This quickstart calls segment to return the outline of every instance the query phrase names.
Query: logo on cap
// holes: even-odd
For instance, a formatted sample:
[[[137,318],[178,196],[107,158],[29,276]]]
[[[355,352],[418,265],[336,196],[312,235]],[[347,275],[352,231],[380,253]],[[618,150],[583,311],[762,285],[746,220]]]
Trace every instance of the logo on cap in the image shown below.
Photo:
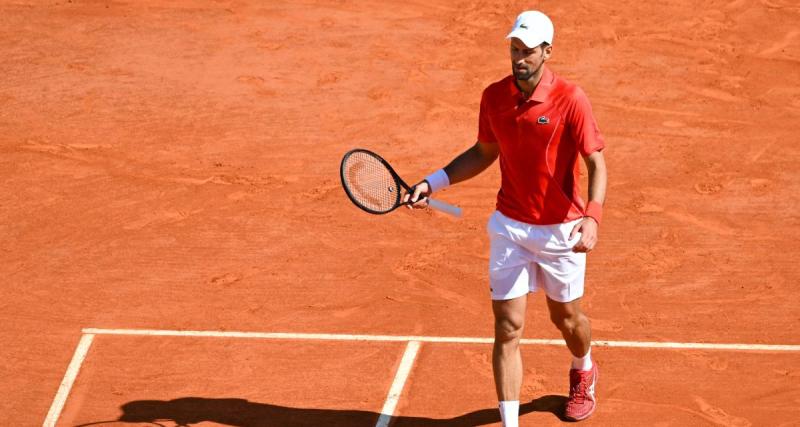
[[[519,27],[524,29],[528,29],[527,25],[525,24],[520,24]]]
[[[546,116],[540,116],[537,121],[539,125],[540,124],[549,124],[549,118]]]

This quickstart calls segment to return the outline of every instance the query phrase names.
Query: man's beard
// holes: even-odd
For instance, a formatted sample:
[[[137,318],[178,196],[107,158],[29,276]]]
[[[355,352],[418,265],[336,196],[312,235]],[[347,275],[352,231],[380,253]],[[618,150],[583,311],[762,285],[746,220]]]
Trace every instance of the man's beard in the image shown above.
[[[530,79],[534,74],[534,70],[528,67],[522,70],[512,65],[512,71],[516,80],[524,81]]]
[[[515,64],[512,63],[512,72],[516,80],[524,81],[529,79],[537,73],[538,73],[544,64],[544,61],[535,69],[529,66],[527,66],[522,69],[518,69]]]

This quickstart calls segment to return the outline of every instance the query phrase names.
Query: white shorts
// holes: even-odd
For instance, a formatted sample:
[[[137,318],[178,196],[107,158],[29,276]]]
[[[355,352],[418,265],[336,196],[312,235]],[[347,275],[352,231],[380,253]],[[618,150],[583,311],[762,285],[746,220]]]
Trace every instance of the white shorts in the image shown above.
[[[569,302],[581,297],[584,291],[584,282],[586,262],[586,254],[573,252],[572,249],[580,239],[580,232],[571,241],[568,236],[579,220],[561,224],[547,225],[533,225],[514,220],[497,211],[490,217],[487,227],[491,244],[489,264],[489,271],[491,295],[493,300],[505,300],[512,299],[543,288],[549,298],[559,302]]]

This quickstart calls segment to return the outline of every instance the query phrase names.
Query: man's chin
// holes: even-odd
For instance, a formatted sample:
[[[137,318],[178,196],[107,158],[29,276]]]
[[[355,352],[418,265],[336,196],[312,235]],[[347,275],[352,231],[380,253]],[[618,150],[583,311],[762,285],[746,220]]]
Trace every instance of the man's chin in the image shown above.
[[[531,72],[525,71],[527,72],[521,72],[514,70],[513,73],[516,80],[519,80],[524,81],[530,79],[533,73]]]

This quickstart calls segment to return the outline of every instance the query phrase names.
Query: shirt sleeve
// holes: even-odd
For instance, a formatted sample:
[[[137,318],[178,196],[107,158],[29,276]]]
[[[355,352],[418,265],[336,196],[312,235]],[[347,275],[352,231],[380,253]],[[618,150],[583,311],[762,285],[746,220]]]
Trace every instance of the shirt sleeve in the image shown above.
[[[605,149],[605,144],[596,121],[588,98],[581,88],[576,87],[570,101],[566,117],[571,135],[576,143],[579,151],[584,157],[601,150]]]
[[[480,106],[478,130],[477,140],[486,143],[496,143],[497,141],[495,134],[492,130],[489,118],[487,94],[487,90],[484,90],[481,100]]]

